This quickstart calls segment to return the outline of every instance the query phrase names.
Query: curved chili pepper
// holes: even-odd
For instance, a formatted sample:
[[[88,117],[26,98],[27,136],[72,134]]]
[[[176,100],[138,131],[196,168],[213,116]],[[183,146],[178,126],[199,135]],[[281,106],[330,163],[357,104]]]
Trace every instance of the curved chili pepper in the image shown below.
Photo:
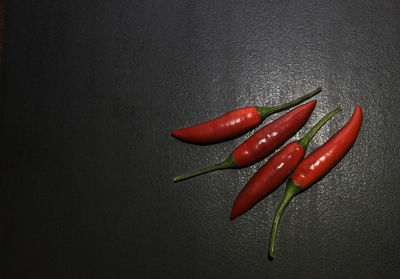
[[[275,240],[280,219],[286,207],[295,195],[305,190],[327,174],[346,154],[350,149],[356,140],[362,124],[363,116],[361,107],[357,105],[353,114],[344,127],[343,127],[323,145],[315,150],[300,163],[288,180],[287,185],[286,192],[282,201],[277,210],[274,220],[269,246],[269,256],[272,258],[274,254]]]
[[[304,137],[287,145],[280,151],[270,158],[266,164],[260,168],[245,186],[239,194],[235,201],[231,212],[230,219],[232,220],[247,211],[263,198],[277,188],[289,175],[303,159],[307,148],[311,140],[321,127],[337,113],[343,109],[340,105],[339,107],[326,114]]]
[[[322,86],[303,96],[295,100],[278,106],[270,107],[258,107],[254,106],[241,108],[231,111],[216,118],[196,125],[187,127],[172,131],[173,136],[181,140],[188,142],[200,144],[208,144],[217,142],[237,136],[242,134],[257,126],[259,124],[268,116],[273,113],[288,109],[310,98],[318,93],[322,90]]]
[[[275,150],[287,140],[291,136],[299,130],[307,121],[315,107],[317,101],[313,100],[290,111],[276,120],[265,126],[259,130],[234,150],[225,161],[187,175],[179,176],[174,178],[175,182],[199,175],[207,173],[212,171],[230,168],[238,168],[246,166],[255,162],[263,158]]]

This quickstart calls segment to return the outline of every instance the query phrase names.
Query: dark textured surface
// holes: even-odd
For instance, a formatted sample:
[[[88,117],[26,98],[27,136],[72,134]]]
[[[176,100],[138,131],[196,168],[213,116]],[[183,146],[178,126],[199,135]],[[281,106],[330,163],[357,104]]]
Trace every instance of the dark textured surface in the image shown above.
[[[2,278],[399,278],[400,274],[400,171],[399,96],[400,77],[400,1],[123,1],[14,1],[6,1],[5,42],[1,90],[1,228]],[[248,105],[279,104],[308,92],[319,85],[325,86],[313,115],[296,137],[305,133],[324,113],[343,103],[343,111],[325,126],[310,144],[309,151],[320,145],[347,121],[357,103],[363,107],[365,115],[363,127],[354,148],[331,173],[309,190],[295,198],[285,213],[278,233],[276,257],[273,263],[267,259],[267,244],[274,212],[283,194],[283,186],[246,214],[231,222],[228,217],[235,196],[263,162],[242,170],[226,170],[174,184],[171,177],[223,160],[248,135],[216,145],[199,146],[182,143],[170,136],[170,130],[205,120],[237,107]],[[266,119],[264,125],[281,114]]]

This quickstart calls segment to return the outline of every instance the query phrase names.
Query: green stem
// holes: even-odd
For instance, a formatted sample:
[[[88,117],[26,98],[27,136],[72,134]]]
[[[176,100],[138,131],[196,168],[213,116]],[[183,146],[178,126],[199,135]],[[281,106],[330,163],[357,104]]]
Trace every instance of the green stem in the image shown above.
[[[231,168],[236,168],[238,167],[235,161],[234,160],[232,155],[230,155],[226,160],[222,162],[205,168],[194,172],[192,173],[180,176],[177,176],[173,178],[174,182],[182,181],[183,180],[196,176],[211,172],[217,170],[219,170]]]
[[[327,122],[338,112],[342,110],[342,106],[340,106],[326,114],[324,117],[322,117],[318,123],[302,138],[297,141],[298,145],[299,144],[306,150],[311,140],[323,125]]]
[[[303,190],[300,186],[295,183],[292,179],[289,179],[287,186],[285,195],[281,202],[275,215],[269,245],[269,257],[272,259],[274,255],[275,242],[279,223],[282,215],[285,209],[294,196]]]
[[[273,113],[288,109],[301,103],[317,94],[323,89],[320,85],[319,87],[307,94],[299,98],[287,103],[282,104],[282,105],[270,107],[257,107],[257,109],[259,113],[261,119],[264,119],[269,115]]]

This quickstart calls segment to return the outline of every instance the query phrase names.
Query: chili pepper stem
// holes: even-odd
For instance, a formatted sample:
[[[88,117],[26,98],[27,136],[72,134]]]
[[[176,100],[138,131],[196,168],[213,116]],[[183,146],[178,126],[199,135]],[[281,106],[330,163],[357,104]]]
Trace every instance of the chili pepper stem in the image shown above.
[[[233,159],[233,155],[230,155],[226,160],[222,162],[205,168],[194,172],[192,173],[180,176],[177,176],[173,178],[174,182],[182,181],[183,180],[200,175],[211,172],[217,170],[219,170],[231,168],[235,168],[238,166],[237,165]]]
[[[323,117],[320,120],[305,136],[297,141],[298,145],[299,144],[306,150],[311,140],[323,125],[333,117],[334,115],[342,110],[342,106],[340,106],[335,109],[331,111]]]
[[[294,196],[303,190],[300,186],[295,183],[292,179],[289,179],[286,190],[285,194],[281,202],[275,215],[269,245],[269,257],[272,259],[274,256],[275,242],[279,223],[282,215],[285,209]]]
[[[270,107],[257,107],[258,112],[261,119],[264,119],[271,114],[284,110],[288,109],[301,103],[317,94],[323,89],[320,85],[319,87],[305,95],[299,98],[287,103],[285,103],[281,105]]]

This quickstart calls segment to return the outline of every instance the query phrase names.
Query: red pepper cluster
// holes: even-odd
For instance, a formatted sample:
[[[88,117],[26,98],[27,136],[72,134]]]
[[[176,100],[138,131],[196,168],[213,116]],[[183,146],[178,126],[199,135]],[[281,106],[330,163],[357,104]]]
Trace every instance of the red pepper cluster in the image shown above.
[[[294,196],[312,185],[323,177],[345,156],[355,142],[361,127],[363,116],[361,107],[357,105],[353,114],[345,125],[325,143],[304,158],[308,144],[321,127],[338,112],[342,110],[341,106],[329,112],[317,122],[305,136],[298,140],[291,142],[270,158],[255,174],[244,187],[235,200],[230,216],[231,220],[244,213],[279,186],[289,177],[285,194],[281,203],[278,208],[274,219],[269,246],[269,256],[273,259],[276,236],[279,222],[286,207]],[[198,171],[185,175],[174,177],[175,182],[213,171],[230,168],[241,168],[253,164],[269,155],[277,149],[292,136],[307,122],[315,107],[317,101],[313,100],[297,107],[257,131],[233,151],[226,160]],[[274,107],[247,107],[234,110],[212,120],[192,126],[172,131],[173,136],[183,141],[200,144],[207,144],[214,143],[238,136],[257,126],[269,115],[295,106],[319,93],[323,88],[319,87],[313,91],[293,101]]]

